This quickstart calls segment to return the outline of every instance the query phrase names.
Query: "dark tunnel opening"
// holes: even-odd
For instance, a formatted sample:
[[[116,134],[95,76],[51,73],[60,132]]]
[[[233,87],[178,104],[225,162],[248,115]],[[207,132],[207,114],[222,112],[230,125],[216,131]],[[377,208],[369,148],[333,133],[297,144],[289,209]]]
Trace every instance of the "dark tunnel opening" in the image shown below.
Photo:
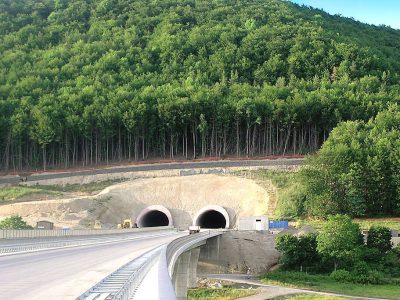
[[[215,210],[210,210],[203,213],[199,216],[197,220],[196,225],[201,227],[202,228],[216,229],[221,228],[225,228],[226,226],[226,220],[223,214]]]
[[[156,210],[152,210],[143,215],[143,216],[138,224],[137,223],[138,227],[150,227],[167,226],[169,225],[169,221],[168,216],[164,213],[160,211]]]

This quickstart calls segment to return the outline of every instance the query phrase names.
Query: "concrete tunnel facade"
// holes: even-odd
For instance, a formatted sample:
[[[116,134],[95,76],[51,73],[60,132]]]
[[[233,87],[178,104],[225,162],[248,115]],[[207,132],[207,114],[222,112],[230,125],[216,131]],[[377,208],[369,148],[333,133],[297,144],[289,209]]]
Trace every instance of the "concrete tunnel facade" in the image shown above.
[[[208,205],[199,210],[195,216],[193,220],[193,225],[203,228],[215,229],[220,228],[229,228],[230,226],[229,214],[223,207],[216,205]]]
[[[169,210],[165,207],[161,205],[153,205],[147,207],[142,210],[136,219],[136,223],[139,228],[148,227],[169,226],[173,226],[173,219],[171,214]]]
[[[94,219],[110,226],[119,222],[123,218],[131,217],[139,227],[159,226],[168,225],[176,227],[182,230],[187,230],[190,225],[197,224],[204,228],[233,228],[238,225],[238,220],[246,217],[263,215],[269,202],[269,192],[251,180],[232,176],[221,176],[209,174],[194,176],[142,178],[118,184],[108,188],[102,197],[108,197],[107,207],[100,207],[90,214],[90,220]]]

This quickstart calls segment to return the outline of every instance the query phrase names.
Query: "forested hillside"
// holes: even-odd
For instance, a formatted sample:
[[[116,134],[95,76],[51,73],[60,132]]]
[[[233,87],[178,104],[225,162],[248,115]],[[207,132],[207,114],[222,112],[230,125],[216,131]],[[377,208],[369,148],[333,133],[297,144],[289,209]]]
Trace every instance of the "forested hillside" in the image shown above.
[[[244,0],[240,1],[204,0],[96,0],[0,0],[0,169],[62,167],[158,157],[245,156],[313,153],[318,149],[338,122],[348,120],[366,121],[393,103],[400,102],[400,31],[385,27],[371,26],[280,0]]]

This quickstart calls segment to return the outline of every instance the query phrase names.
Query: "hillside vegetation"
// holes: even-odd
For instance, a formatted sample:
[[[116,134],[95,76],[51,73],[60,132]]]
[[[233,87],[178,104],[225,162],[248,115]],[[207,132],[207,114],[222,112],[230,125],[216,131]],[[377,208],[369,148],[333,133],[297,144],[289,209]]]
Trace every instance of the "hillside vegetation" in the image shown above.
[[[400,99],[400,31],[385,27],[370,26],[348,19],[329,15],[320,10],[297,6],[287,1],[269,0],[222,1],[216,0],[166,0],[160,1],[94,0],[0,0],[0,169],[36,168],[50,166],[62,167],[155,157],[241,156],[315,153],[338,122],[346,120],[367,120]]]

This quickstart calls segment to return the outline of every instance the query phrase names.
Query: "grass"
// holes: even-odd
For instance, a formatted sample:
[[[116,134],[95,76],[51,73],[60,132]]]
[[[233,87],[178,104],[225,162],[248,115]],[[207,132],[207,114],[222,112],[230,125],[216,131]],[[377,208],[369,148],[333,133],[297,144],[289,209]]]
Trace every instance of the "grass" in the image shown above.
[[[302,288],[319,291],[338,293],[355,296],[370,297],[378,297],[392,299],[400,299],[400,285],[391,285],[387,284],[383,285],[368,285],[336,282],[327,275],[314,275],[296,272],[290,272],[278,271],[264,274],[261,279],[262,282],[271,284]]]
[[[257,291],[253,290],[242,289],[226,288],[213,289],[205,288],[200,288],[196,289],[188,289],[188,300],[209,300],[213,299],[224,300],[231,300],[253,295],[257,293]]]
[[[9,187],[1,188],[0,191],[0,203],[12,202],[13,201],[26,196],[37,194],[46,195],[57,196],[61,195],[61,193],[56,191],[49,190],[38,187],[37,187],[36,187],[14,186],[16,187]]]
[[[14,201],[22,198],[26,198],[33,195],[40,196],[61,196],[65,193],[71,193],[75,192],[86,194],[91,194],[95,192],[99,192],[105,188],[119,182],[121,182],[124,180],[107,180],[109,181],[94,182],[86,184],[68,184],[64,186],[54,185],[48,185],[24,186],[16,186],[1,188],[0,191],[0,203],[6,203]]]
[[[394,220],[390,218],[376,218],[372,219],[353,219],[354,222],[359,224],[361,229],[366,230],[367,230],[373,225],[378,225],[387,227],[391,229],[395,229],[400,230],[400,220]],[[308,224],[312,226],[317,229],[321,229],[325,221],[323,220],[314,219],[310,219],[308,220],[301,220],[297,222],[297,227],[299,227],[303,225]]]
[[[274,217],[295,220],[297,219],[296,215],[300,213],[298,205],[301,198],[304,197],[304,188],[299,179],[299,173],[279,170],[253,170],[251,171],[239,171],[234,173],[235,175],[253,179],[262,186],[265,183],[271,182],[277,188],[278,200],[274,213]],[[369,218],[367,219],[354,219],[353,221],[360,224],[361,229],[368,230],[373,225],[379,225],[394,229],[400,230],[400,218]],[[317,219],[309,219],[305,220],[297,220],[297,228],[307,224],[312,226],[317,229],[321,229],[323,224],[326,221]]]
[[[306,295],[299,295],[282,297],[272,298],[275,300],[347,300],[346,298],[334,297],[330,296],[316,295],[308,295],[304,294]]]
[[[125,181],[126,180],[120,179],[115,179],[117,180],[112,180],[93,182],[85,184],[68,184],[63,186],[57,185],[45,185],[39,186],[43,189],[51,191],[55,191],[67,193],[68,192],[72,192],[91,193],[100,191],[107,187],[111,186],[111,185]]]
[[[268,188],[271,183],[277,188],[277,203],[271,203],[272,206],[268,210],[269,215],[272,215],[277,218],[293,218],[298,214],[297,201],[296,199],[302,199],[302,194],[303,189],[298,177],[298,172],[294,172],[278,170],[254,170],[250,171],[239,171],[234,173],[235,175],[247,178],[252,179],[261,186]]]

